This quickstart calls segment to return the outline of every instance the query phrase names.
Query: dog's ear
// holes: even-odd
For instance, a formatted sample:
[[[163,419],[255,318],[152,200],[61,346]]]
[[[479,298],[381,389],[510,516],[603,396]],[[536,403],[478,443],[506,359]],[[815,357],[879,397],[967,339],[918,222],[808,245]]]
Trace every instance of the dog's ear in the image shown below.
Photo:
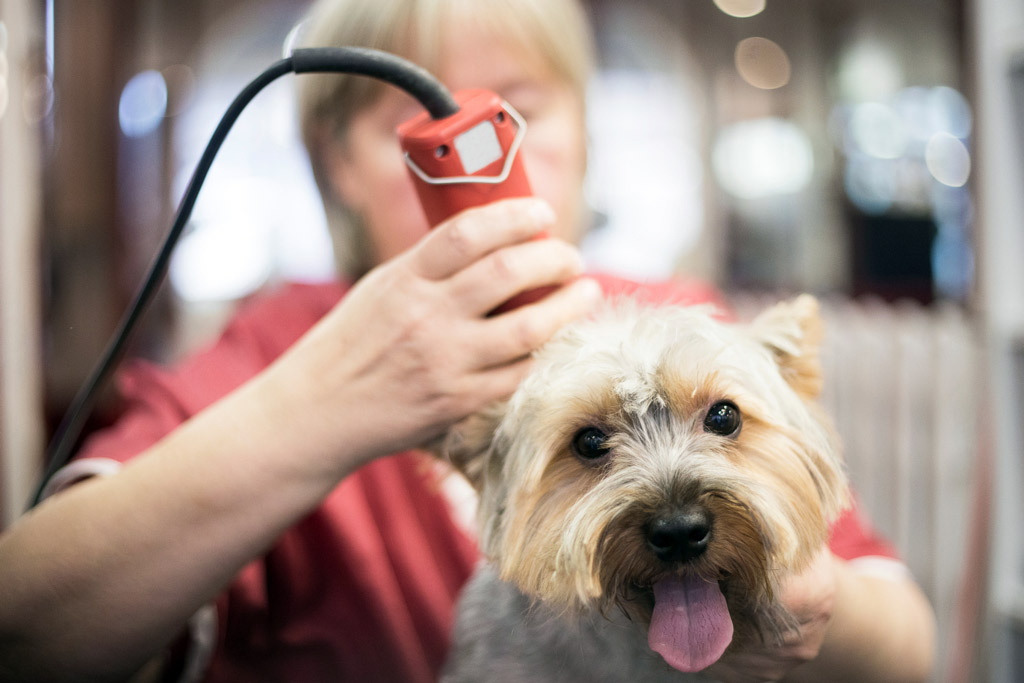
[[[492,449],[496,431],[504,413],[506,404],[501,402],[478,413],[469,416],[454,426],[434,445],[430,449],[434,454],[453,465],[472,485],[478,492],[482,489],[486,467],[487,457]]]
[[[812,295],[804,294],[790,301],[780,303],[766,310],[756,317],[751,327],[759,341],[772,351],[784,377],[797,393],[808,398],[815,398],[820,394],[822,383],[822,373],[819,355],[819,349],[823,335],[823,328],[817,300]]]

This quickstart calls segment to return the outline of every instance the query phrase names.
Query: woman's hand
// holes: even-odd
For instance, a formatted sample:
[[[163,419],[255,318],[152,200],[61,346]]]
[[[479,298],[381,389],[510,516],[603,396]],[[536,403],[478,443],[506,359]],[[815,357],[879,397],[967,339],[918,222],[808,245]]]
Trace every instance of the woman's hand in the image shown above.
[[[344,474],[374,457],[421,445],[458,420],[513,391],[529,368],[529,355],[564,324],[589,312],[601,293],[593,281],[577,278],[583,270],[577,250],[559,239],[533,239],[554,222],[554,216],[547,204],[535,199],[513,199],[465,211],[434,229],[410,250],[371,271],[349,293],[344,300],[271,368],[266,377],[275,387],[266,395],[279,406],[282,425],[292,424],[311,451],[327,463],[344,449],[346,458],[333,475]],[[541,301],[493,317],[486,314],[523,290],[559,283],[569,283]]]
[[[572,280],[581,272],[576,250],[556,240],[530,241],[553,220],[549,208],[536,200],[511,200],[466,212],[438,228],[410,250],[369,274],[349,295],[269,369],[186,422],[112,477],[95,477],[51,498],[0,537],[0,677],[39,680],[89,676],[121,681],[167,643],[196,608],[212,598],[249,561],[322,500],[344,475],[373,457],[418,445],[460,418],[513,391],[528,366],[527,355],[566,322],[587,312],[598,296],[595,282],[578,279],[540,302],[491,318],[485,313],[523,289]]]
[[[707,672],[724,683],[762,683],[766,681],[847,683],[922,682],[927,680],[934,660],[935,636],[934,614],[915,582],[900,573],[885,577],[859,573],[847,562],[823,548],[806,569],[784,580],[779,599],[797,620],[800,628],[776,648],[756,643],[728,653]]]
[[[779,600],[795,619],[798,627],[796,631],[787,634],[779,646],[755,642],[735,651],[730,651],[708,671],[724,683],[760,683],[785,680],[786,675],[794,668],[817,657],[824,641],[834,607],[837,585],[835,557],[824,547],[813,559],[808,567],[799,573],[786,578],[781,586]]]

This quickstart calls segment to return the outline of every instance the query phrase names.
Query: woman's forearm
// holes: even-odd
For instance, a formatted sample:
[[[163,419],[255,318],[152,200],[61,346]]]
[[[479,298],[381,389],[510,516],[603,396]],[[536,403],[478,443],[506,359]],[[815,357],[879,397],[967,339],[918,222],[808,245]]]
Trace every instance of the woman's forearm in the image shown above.
[[[785,680],[794,683],[815,682],[827,680],[837,683],[855,682],[888,683],[926,681],[932,668],[935,654],[935,624],[932,609],[918,587],[910,580],[884,578],[858,573],[842,560],[836,559],[837,590],[832,616],[819,656],[794,669]]]
[[[260,412],[269,404],[257,395],[261,387],[247,387],[186,424],[112,477],[89,480],[49,499],[0,537],[0,660],[15,680],[67,679],[72,671],[76,678],[121,678],[164,648],[197,608],[214,597],[242,566],[265,549],[286,528],[313,507],[337,483],[327,477],[310,476],[293,464],[301,458],[299,442]],[[294,459],[279,457],[290,449]]]

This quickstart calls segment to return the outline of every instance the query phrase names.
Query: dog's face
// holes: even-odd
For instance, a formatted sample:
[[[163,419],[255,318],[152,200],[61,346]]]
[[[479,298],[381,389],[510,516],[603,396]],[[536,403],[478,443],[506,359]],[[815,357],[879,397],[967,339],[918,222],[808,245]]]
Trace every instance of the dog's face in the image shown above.
[[[776,583],[783,573],[801,569],[825,541],[829,524],[846,503],[846,481],[832,433],[813,403],[821,384],[816,351],[821,329],[814,299],[806,296],[767,310],[749,326],[722,324],[705,309],[616,306],[589,321],[569,326],[537,353],[536,366],[509,402],[488,414],[472,417],[448,438],[448,455],[480,491],[481,547],[505,580],[513,582],[526,594],[560,609],[620,607],[649,629],[650,642],[676,669],[702,669],[720,656],[736,628],[743,633],[777,629],[783,616],[773,605]]]

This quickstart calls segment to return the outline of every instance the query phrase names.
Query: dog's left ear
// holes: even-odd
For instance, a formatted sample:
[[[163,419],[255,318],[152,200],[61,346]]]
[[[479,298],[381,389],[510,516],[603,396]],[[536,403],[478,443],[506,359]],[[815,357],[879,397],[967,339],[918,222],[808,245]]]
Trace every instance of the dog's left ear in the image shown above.
[[[819,304],[813,296],[805,294],[790,301],[780,303],[766,310],[756,317],[751,326],[756,338],[773,353],[783,376],[797,393],[807,398],[815,398],[820,394],[822,383],[822,373],[819,355],[819,349],[823,335],[823,327],[819,312]]]
[[[475,414],[471,415],[452,427],[447,433],[428,448],[435,456],[452,464],[471,484],[478,491],[482,490],[489,453],[492,449],[496,430],[504,414],[506,403],[500,403]]]

